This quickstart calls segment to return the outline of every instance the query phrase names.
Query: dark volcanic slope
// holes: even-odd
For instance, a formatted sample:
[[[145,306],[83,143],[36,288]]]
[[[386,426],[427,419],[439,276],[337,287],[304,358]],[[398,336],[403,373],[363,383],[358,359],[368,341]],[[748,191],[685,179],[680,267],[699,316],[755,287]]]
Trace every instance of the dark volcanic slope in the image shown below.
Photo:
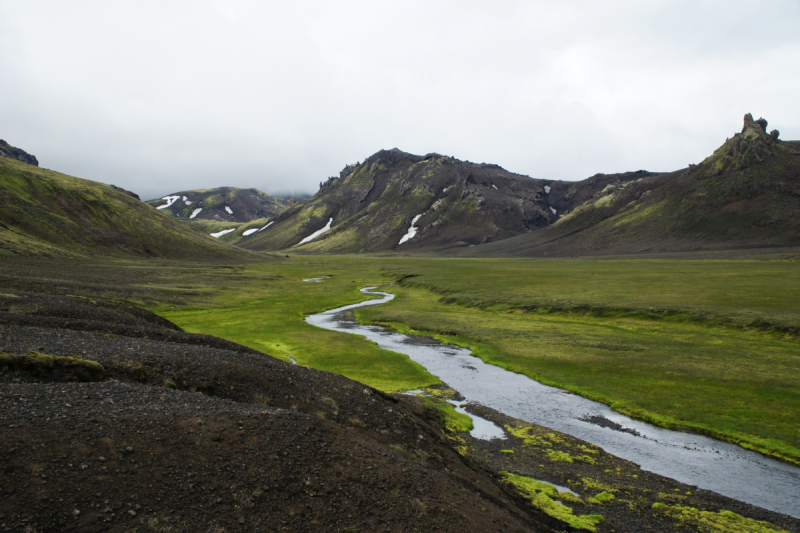
[[[779,141],[777,133],[767,134],[766,120],[754,121],[749,114],[745,116],[743,131],[735,135],[701,163],[673,173],[641,176],[634,180],[609,183],[551,226],[542,231],[457,252],[462,255],[521,256],[642,253],[794,246],[800,245],[800,141]],[[573,186],[580,189],[582,182]]]
[[[0,446],[5,460],[0,475],[0,523],[14,531],[196,531],[542,531],[544,524],[553,524],[454,451],[441,432],[437,420],[406,398],[386,395],[340,376],[291,365],[229,342],[184,333],[145,312],[74,298],[22,294],[1,296],[0,353],[24,355],[33,350],[53,356],[81,356],[104,365],[103,382],[75,382],[70,366],[48,365],[42,356],[23,363],[0,354]]]
[[[291,202],[282,198],[274,198],[257,189],[244,189],[229,187],[222,187],[208,190],[191,190],[177,192],[159,199],[150,200],[146,203],[179,220],[213,220],[223,222],[248,222],[252,220],[272,217],[283,211]]]
[[[11,159],[0,157],[0,252],[23,254],[108,253],[177,258],[211,258],[244,257],[246,252],[218,241],[175,221],[142,202],[136,195],[113,186],[69,176]]]
[[[437,154],[417,156],[394,149],[378,152],[360,164],[348,166],[338,178],[330,178],[313,198],[285,211],[277,217],[274,226],[238,242],[239,246],[257,250],[274,250],[292,247],[330,223],[330,229],[299,249],[318,252],[349,252],[435,248],[463,246],[507,238],[549,225],[557,219],[556,213],[562,204],[570,205],[574,202],[565,196],[565,183],[534,179],[509,172],[496,165],[470,163]],[[417,230],[411,238],[400,245],[401,239],[409,233],[412,223]]]
[[[425,250],[461,247],[505,239],[547,227],[558,219],[559,214],[582,202],[612,182],[624,182],[652,175],[646,172],[607,176],[599,175],[582,183],[579,188],[568,182],[534,179],[507,171],[496,165],[471,163],[436,154],[417,156],[394,149],[378,152],[360,164],[348,166],[338,178],[330,178],[310,200],[289,208],[276,218],[274,226],[237,242],[239,246],[255,250],[274,250],[292,247],[330,223],[330,229],[299,249],[316,252],[351,252]],[[400,244],[405,235],[413,235]]]

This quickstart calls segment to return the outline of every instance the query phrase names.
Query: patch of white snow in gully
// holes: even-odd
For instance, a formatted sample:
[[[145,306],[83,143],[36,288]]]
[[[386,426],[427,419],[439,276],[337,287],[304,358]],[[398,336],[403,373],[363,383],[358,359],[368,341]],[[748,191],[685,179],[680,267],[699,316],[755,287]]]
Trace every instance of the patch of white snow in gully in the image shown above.
[[[225,210],[230,214],[233,215],[233,212],[229,206],[225,206]]]
[[[556,215],[557,213],[556,209],[555,209],[551,206],[550,205],[550,209],[553,214]]]
[[[233,232],[238,228],[230,228],[232,229],[228,229],[218,232],[209,234],[214,238],[218,238],[229,233]]]
[[[262,231],[267,228],[275,222],[273,220],[263,227],[259,228],[247,229],[249,230],[244,231],[242,235],[246,237],[247,236],[254,234],[254,233]]]
[[[493,183],[492,186],[495,190],[499,190]]]
[[[311,241],[315,239],[326,232],[330,230],[333,218],[331,217],[328,222],[326,226],[308,236],[292,247],[301,245]]]
[[[167,196],[162,198],[162,200],[166,200],[168,203],[161,206],[158,206],[157,209],[164,209],[170,207],[173,203],[179,199],[180,199],[180,196]]]
[[[415,225],[418,220],[423,216],[422,214],[415,216],[412,220],[411,225],[407,232],[407,234],[402,237],[398,244],[402,244],[414,237],[419,229]]]
[[[184,200],[185,205],[190,206],[193,202],[188,200]]]
[[[188,218],[193,219],[204,209],[202,208],[196,208],[190,216],[190,217]]]
[[[551,190],[549,186],[544,186],[544,190],[546,194],[549,194],[550,190]]]

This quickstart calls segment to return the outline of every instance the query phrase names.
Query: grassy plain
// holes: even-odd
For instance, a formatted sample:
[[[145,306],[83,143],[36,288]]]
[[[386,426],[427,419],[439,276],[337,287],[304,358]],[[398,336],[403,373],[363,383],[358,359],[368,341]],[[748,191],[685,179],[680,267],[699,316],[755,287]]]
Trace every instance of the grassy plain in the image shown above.
[[[365,299],[358,288],[400,280],[391,290],[399,296],[391,303],[357,311],[361,320],[388,323],[401,330],[430,333],[442,339],[471,347],[484,360],[610,404],[616,409],[663,426],[710,434],[797,463],[800,457],[800,344],[796,328],[800,322],[800,275],[794,258],[751,261],[651,261],[444,259],[391,257],[281,256],[271,260],[222,267],[218,265],[117,261],[104,273],[87,267],[76,268],[73,275],[121,280],[103,285],[99,295],[140,301],[188,331],[213,334],[307,366],[335,372],[390,392],[436,384],[439,380],[401,354],[383,351],[361,337],[317,329],[303,322],[306,315]],[[62,277],[59,287],[52,277],[41,279],[42,288],[70,292]],[[302,278],[332,276],[321,283],[302,282]],[[29,280],[32,273],[15,268]]]
[[[250,264],[242,268],[231,269],[223,290],[217,290],[203,298],[189,296],[189,304],[180,306],[160,305],[152,307],[153,311],[171,320],[190,332],[210,334],[240,343],[288,361],[290,357],[302,365],[337,373],[386,391],[401,391],[441,382],[405,355],[380,350],[376,344],[348,334],[323,330],[306,324],[304,319],[307,315],[368,299],[357,290],[366,285],[389,282],[372,260],[299,258],[264,264]],[[332,276],[322,283],[305,282],[301,280],[321,276]],[[190,278],[184,281],[184,286],[191,289],[194,281]]]
[[[430,333],[444,341],[469,346],[483,360],[606,403],[618,411],[667,427],[704,433],[798,463],[800,453],[800,342],[796,339],[800,322],[800,273],[793,258],[769,261],[605,261],[561,260],[537,261],[479,260],[448,263],[437,260],[416,264],[412,270],[395,266],[396,276],[407,276],[394,291],[399,296],[390,304],[358,311],[362,321],[390,324],[398,330]]]

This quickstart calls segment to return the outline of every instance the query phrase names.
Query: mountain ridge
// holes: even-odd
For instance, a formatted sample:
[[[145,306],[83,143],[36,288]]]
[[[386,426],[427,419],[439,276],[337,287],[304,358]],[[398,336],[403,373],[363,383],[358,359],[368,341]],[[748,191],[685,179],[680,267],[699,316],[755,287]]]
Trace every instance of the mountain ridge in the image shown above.
[[[756,120],[748,113],[744,118],[743,128],[699,164],[682,169],[608,188],[593,196],[549,228],[534,235],[515,237],[502,244],[494,242],[479,249],[458,251],[453,255],[520,256],[545,256],[650,253],[745,249],[775,247],[791,247],[800,245],[800,141],[780,141],[777,129],[767,133],[767,122],[764,118]]]
[[[378,151],[363,162],[345,167],[338,176],[321,183],[319,192],[309,200],[291,207],[276,217],[274,226],[248,239],[241,239],[236,245],[255,250],[273,250],[296,248],[301,251],[339,253],[419,250],[474,245],[509,238],[550,225],[558,219],[559,209],[571,209],[579,196],[569,196],[570,182],[536,179],[507,171],[498,165],[464,161],[434,153],[421,156],[395,149]],[[598,175],[593,181],[593,186],[602,188],[610,181],[634,178],[624,175]],[[325,229],[329,223],[331,228],[308,240],[312,235]]]
[[[144,202],[149,205],[184,222],[196,220],[214,220],[222,222],[249,222],[256,219],[269,218],[278,214],[291,204],[291,200],[273,197],[255,188],[246,189],[227,186],[209,189],[184,190]]]

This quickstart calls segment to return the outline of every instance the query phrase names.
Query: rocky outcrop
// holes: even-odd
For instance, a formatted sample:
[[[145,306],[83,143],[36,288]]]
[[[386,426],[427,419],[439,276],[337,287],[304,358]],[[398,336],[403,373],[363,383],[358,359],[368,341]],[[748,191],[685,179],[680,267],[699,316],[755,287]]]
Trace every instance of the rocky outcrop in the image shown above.
[[[21,149],[12,146],[0,138],[0,156],[17,160],[31,165],[38,166],[39,164],[37,158]]]
[[[121,192],[137,199],[137,200],[141,200],[141,199],[137,194],[115,185],[111,184],[111,187]]]
[[[727,141],[720,150],[725,151],[706,172],[710,175],[719,175],[729,168],[737,170],[744,170],[752,165],[761,163],[765,160],[774,156],[774,146],[778,141],[779,133],[776,129],[767,134],[768,121],[762,117],[755,121],[750,113],[744,115],[744,123],[741,133],[735,134],[733,138]],[[720,155],[718,150],[712,158]]]

